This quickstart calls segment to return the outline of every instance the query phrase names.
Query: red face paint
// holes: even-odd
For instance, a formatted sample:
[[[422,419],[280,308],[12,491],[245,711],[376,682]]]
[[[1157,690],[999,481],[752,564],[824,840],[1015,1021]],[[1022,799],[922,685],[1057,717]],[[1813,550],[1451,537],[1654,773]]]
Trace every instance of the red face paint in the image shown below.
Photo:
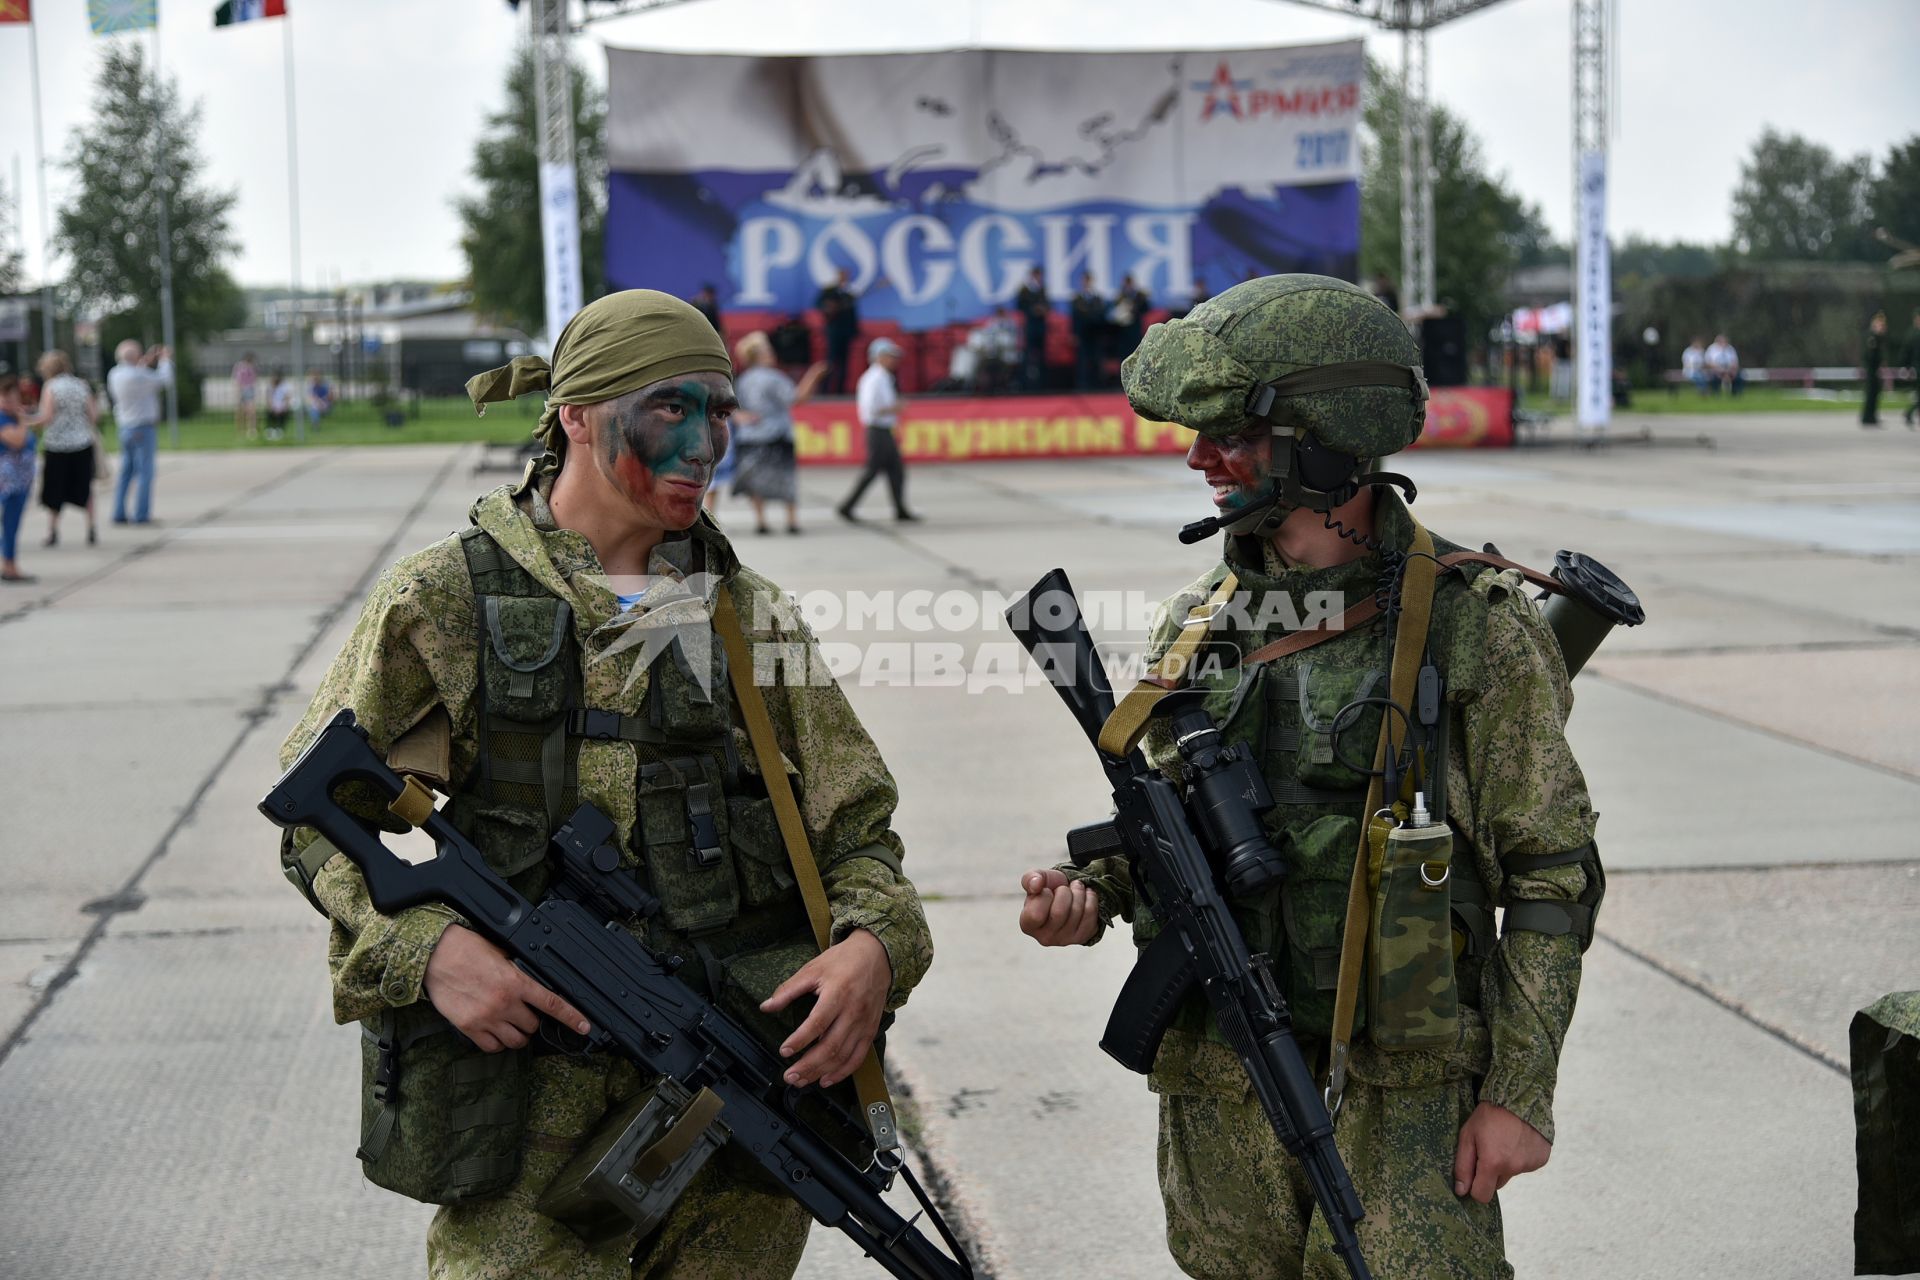
[[[636,507],[647,525],[670,530],[686,529],[696,520],[715,466],[728,446],[728,421],[734,406],[730,380],[719,374],[697,374],[648,387],[619,406],[603,424],[599,450],[603,468],[616,488]]]
[[[1273,436],[1270,429],[1262,425],[1223,439],[1197,434],[1187,457],[1187,466],[1201,472],[1214,488],[1214,504],[1222,513],[1237,510],[1271,493]]]

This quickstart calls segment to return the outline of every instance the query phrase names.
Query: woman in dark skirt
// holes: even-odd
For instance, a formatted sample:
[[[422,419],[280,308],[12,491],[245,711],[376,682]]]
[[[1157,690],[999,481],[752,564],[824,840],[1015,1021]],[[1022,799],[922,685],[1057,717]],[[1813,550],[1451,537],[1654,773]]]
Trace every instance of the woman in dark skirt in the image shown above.
[[[736,379],[734,383],[740,406],[734,417],[733,447],[738,459],[731,492],[748,496],[753,501],[758,533],[768,534],[765,506],[768,501],[782,501],[787,507],[787,533],[798,535],[796,465],[792,408],[808,400],[829,367],[822,361],[811,366],[797,384],[778,367],[771,343],[765,332],[755,331],[743,337],[735,347]]]
[[[72,373],[72,364],[64,351],[48,350],[35,365],[42,381],[38,410],[26,425],[41,432],[41,448],[43,453],[41,503],[49,512],[49,529],[44,546],[57,545],[59,512],[67,504],[82,508],[86,514],[88,544],[97,542],[93,489],[96,463],[95,447],[98,408],[87,384]]]

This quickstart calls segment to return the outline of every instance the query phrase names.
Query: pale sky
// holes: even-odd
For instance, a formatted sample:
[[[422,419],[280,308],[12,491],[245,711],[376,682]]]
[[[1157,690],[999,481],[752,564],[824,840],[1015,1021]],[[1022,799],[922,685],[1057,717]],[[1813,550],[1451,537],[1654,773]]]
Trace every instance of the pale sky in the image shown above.
[[[282,283],[290,273],[283,28],[292,25],[298,95],[303,280],[311,287],[392,277],[454,278],[464,273],[452,201],[467,188],[470,155],[526,19],[501,0],[288,0],[294,18],[214,31],[215,0],[160,0],[162,62],[205,111],[202,137],[212,182],[241,192],[232,220],[242,248],[234,272],[247,285]],[[1765,125],[1800,133],[1843,153],[1874,152],[1920,128],[1920,80],[1912,65],[1920,24],[1916,0],[1620,0],[1619,99],[1613,142],[1611,229],[1669,239],[1724,241],[1740,159]],[[1358,20],[1274,0],[732,0],[695,0],[656,12],[595,24],[578,41],[585,64],[604,77],[603,43],[664,49],[785,53],[995,46],[1046,48],[1205,48],[1314,42],[1363,34],[1373,55],[1397,66],[1398,38]],[[1570,238],[1570,0],[1508,0],[1439,30],[1432,39],[1432,93],[1479,134],[1490,167],[1542,208],[1558,239]],[[87,32],[84,0],[35,0],[53,206],[66,192],[65,174],[53,166],[88,113],[100,41]],[[20,26],[0,26],[0,175],[10,189],[15,156],[25,183],[21,209],[29,273],[40,264],[27,32]]]

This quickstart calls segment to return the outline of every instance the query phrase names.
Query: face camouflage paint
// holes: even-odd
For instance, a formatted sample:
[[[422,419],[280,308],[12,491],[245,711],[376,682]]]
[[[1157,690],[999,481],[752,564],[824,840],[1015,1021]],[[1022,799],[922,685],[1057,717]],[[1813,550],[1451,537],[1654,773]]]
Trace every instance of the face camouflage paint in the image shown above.
[[[1221,515],[1229,515],[1271,495],[1276,482],[1272,470],[1273,433],[1267,426],[1259,425],[1222,439],[1197,434],[1186,461],[1190,468],[1201,471],[1214,489],[1214,503]]]
[[[736,404],[729,380],[717,374],[702,374],[656,384],[621,403],[606,421],[600,443],[605,471],[632,503],[656,515],[662,528],[679,529],[692,525],[717,463],[728,447],[728,421]]]

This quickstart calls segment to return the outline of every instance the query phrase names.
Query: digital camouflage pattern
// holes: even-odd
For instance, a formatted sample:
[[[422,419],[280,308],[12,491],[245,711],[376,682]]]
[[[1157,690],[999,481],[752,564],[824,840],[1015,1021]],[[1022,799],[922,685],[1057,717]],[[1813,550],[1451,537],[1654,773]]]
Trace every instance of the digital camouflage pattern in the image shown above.
[[[1509,1280],[1498,1201],[1487,1205],[1451,1193],[1454,1138],[1476,1104],[1475,1073],[1484,1069],[1487,1041],[1477,1015],[1468,1010],[1458,1045],[1451,1050],[1388,1053],[1359,1044],[1336,1130],[1336,1144],[1368,1212],[1355,1229],[1363,1255],[1379,1280]],[[1168,1221],[1168,1248],[1184,1273],[1207,1280],[1346,1280],[1347,1275],[1297,1162],[1280,1149],[1266,1114],[1247,1088],[1240,1064],[1224,1046],[1207,1045],[1203,1073],[1224,1082],[1239,1076],[1240,1089],[1161,1095],[1158,1163]]]
[[[894,869],[903,850],[889,823],[898,798],[893,778],[835,682],[776,683],[763,690],[830,900],[834,942],[863,927],[881,940],[893,967],[888,1009],[902,1005],[928,968],[933,947],[912,885]],[[378,581],[352,633],[281,752],[288,764],[339,708],[351,706],[379,751],[440,706],[452,719],[452,776],[465,778],[476,761],[476,617],[468,571],[458,538],[448,538],[395,564]],[[633,669],[641,648],[614,649],[622,632],[606,626],[619,606],[584,535],[555,527],[544,496],[550,481],[543,478],[517,501],[509,487],[496,490],[475,503],[472,519],[544,587],[572,607],[573,642],[582,647],[583,704],[628,715],[644,711],[650,677]],[[329,950],[335,1017],[345,1023],[419,1001],[428,956],[455,913],[425,905],[386,918],[372,908],[361,874],[342,856],[333,857],[314,880],[314,894],[334,921]],[[558,1249],[498,1202],[539,1190],[528,1171],[557,1153],[529,1144],[517,1191],[472,1205],[442,1209],[435,1222],[437,1276],[503,1276],[486,1261],[498,1251]],[[622,741],[585,741],[578,750],[579,795],[610,815],[632,861],[632,834],[639,816],[636,745]],[[722,548],[748,642],[811,652],[815,641],[774,584],[736,563],[710,525],[705,536]],[[563,1074],[601,1068],[539,1057],[530,1103],[533,1116],[579,1113],[595,1085]],[[763,997],[813,953],[806,945],[768,949],[731,976]],[[691,1193],[661,1230],[659,1240],[706,1238],[719,1228],[696,1226],[704,1210]],[[751,1220],[767,1227],[763,1246],[785,1250],[790,1224],[771,1196]],[[754,760],[744,728],[733,729],[740,760]],[[734,1195],[734,1179],[715,1175],[710,1195]],[[600,1274],[576,1244],[578,1274]],[[477,1246],[490,1221],[506,1234]],[[671,556],[662,555],[652,569],[672,572]],[[637,1274],[694,1275],[705,1272],[664,1270]],[[786,1275],[788,1268],[731,1274]],[[541,1139],[551,1146],[564,1127]],[[296,849],[313,838],[302,831]]]
[[[1122,367],[1122,385],[1134,409],[1148,418],[1181,424],[1216,438],[1235,434],[1249,425],[1248,403],[1258,385],[1306,368],[1362,360],[1381,360],[1412,367],[1420,365],[1420,352],[1405,324],[1383,303],[1352,284],[1322,275],[1274,275],[1239,284],[1195,307],[1188,316],[1152,325]],[[1424,420],[1404,388],[1354,387],[1278,399],[1273,414],[1278,425],[1299,429],[1330,446],[1362,458],[1377,459],[1406,448],[1419,434]]]
[[[1857,1133],[1859,1197],[1855,1221],[1855,1274],[1902,1275],[1920,1272],[1920,990],[1889,994],[1854,1016],[1850,1031],[1851,1063]]]
[[[1430,641],[1447,683],[1444,803],[1454,833],[1450,895],[1458,915],[1469,918],[1464,886],[1477,883],[1495,904],[1533,899],[1573,903],[1589,888],[1586,865],[1571,863],[1508,876],[1502,859],[1575,850],[1592,839],[1595,818],[1563,732],[1572,694],[1556,642],[1517,573],[1487,570],[1468,580],[1450,573],[1438,585]],[[1385,691],[1388,637],[1379,619],[1354,633],[1265,666],[1243,694],[1237,667],[1209,681],[1208,709],[1223,721],[1223,736],[1256,751],[1278,803],[1268,829],[1290,869],[1285,888],[1234,906],[1251,951],[1270,954],[1310,1062],[1324,1057],[1365,778],[1353,765],[1370,765],[1382,712],[1371,706],[1334,740],[1330,721],[1347,700]],[[1417,1240],[1397,1244],[1399,1227],[1464,1213],[1490,1232],[1498,1258],[1498,1215],[1483,1219],[1452,1194],[1450,1172],[1458,1126],[1466,1115],[1403,1133],[1395,1118],[1405,1111],[1430,1119],[1438,1104],[1399,1096],[1401,1084],[1455,1068],[1478,1079],[1477,1096],[1512,1111],[1551,1141],[1557,1063],[1578,992],[1581,956],[1577,938],[1514,930],[1456,960],[1459,1037],[1451,1049],[1384,1049],[1372,1039],[1370,995],[1363,987],[1351,1076],[1388,1091],[1373,1103],[1349,1091],[1336,1128],[1344,1149],[1369,1125],[1380,1153],[1354,1165],[1355,1182],[1370,1217],[1360,1239],[1379,1276],[1427,1276],[1425,1267],[1397,1271],[1375,1260],[1426,1247]],[[1204,601],[1231,566],[1247,595],[1211,642],[1247,653],[1283,634],[1289,624],[1261,619],[1309,616],[1317,592],[1336,592],[1333,614],[1375,590],[1382,566],[1376,554],[1333,568],[1287,567],[1266,543],[1230,539],[1227,559],[1161,606],[1149,653],[1164,651],[1190,609]],[[1162,1180],[1177,1257],[1180,1223],[1231,1217],[1239,1210],[1193,1199],[1234,1180],[1207,1174],[1218,1162],[1287,1161],[1255,1103],[1241,1141],[1208,1140],[1204,1126],[1164,1128],[1164,1167],[1186,1173]],[[1245,1099],[1247,1080],[1197,996],[1174,1021],[1157,1059],[1150,1087],[1175,1099]],[[1136,941],[1150,941],[1160,926],[1136,896],[1123,859],[1106,859],[1068,875],[1089,880],[1099,892],[1103,926],[1116,916],[1131,920]],[[1387,546],[1406,546],[1410,517],[1396,494],[1377,489],[1376,525]],[[1151,762],[1177,776],[1178,758],[1163,736],[1150,733],[1144,746]],[[1384,1213],[1394,1198],[1423,1189],[1438,1197],[1428,1209]],[[1299,1237],[1277,1226],[1267,1256],[1302,1257]],[[1402,1157],[1432,1173],[1401,1186],[1394,1169]],[[1279,1197],[1282,1183],[1268,1178],[1265,1193]],[[1486,1266],[1462,1275],[1505,1274]]]

